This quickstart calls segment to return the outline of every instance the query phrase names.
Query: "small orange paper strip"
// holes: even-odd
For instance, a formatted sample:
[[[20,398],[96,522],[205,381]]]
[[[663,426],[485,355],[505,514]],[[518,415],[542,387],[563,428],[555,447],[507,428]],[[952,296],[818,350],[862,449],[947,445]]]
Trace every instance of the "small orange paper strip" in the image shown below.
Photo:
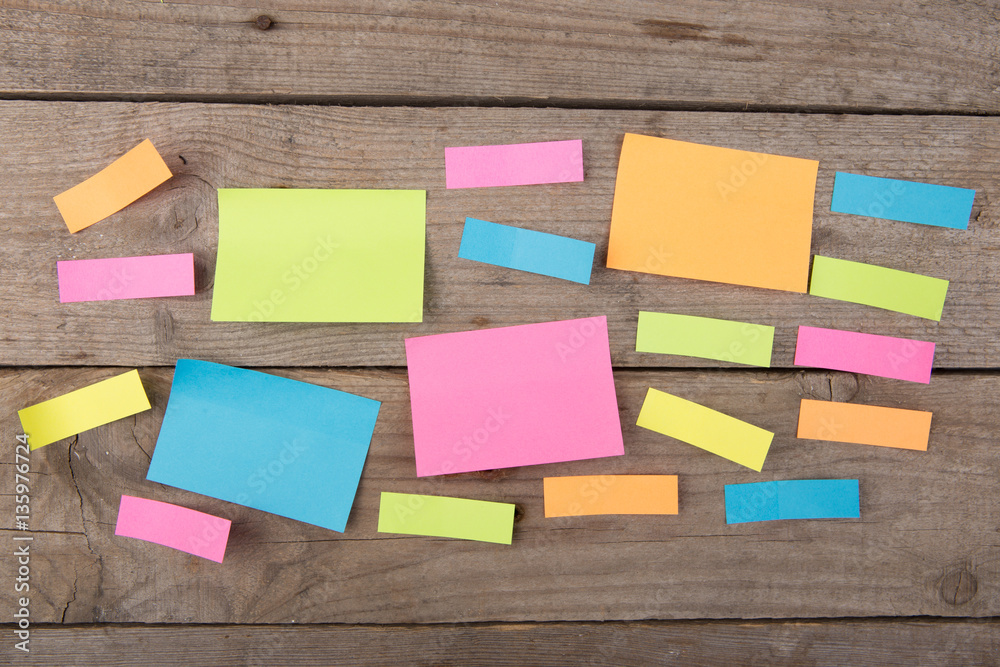
[[[147,139],[105,168],[85,181],[54,197],[55,202],[70,232],[77,232],[119,211],[160,185],[173,175],[151,142]]]
[[[547,477],[543,479],[545,516],[550,517],[615,514],[678,514],[678,479],[676,475],[596,475],[589,476]]]
[[[932,412],[837,402],[801,399],[797,437],[801,438],[890,447],[923,451],[927,450]]]

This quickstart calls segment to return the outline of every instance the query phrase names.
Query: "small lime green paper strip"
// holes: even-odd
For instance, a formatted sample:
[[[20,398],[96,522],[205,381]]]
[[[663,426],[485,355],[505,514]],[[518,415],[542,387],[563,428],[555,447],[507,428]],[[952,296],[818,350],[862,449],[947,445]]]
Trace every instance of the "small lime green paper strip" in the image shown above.
[[[688,356],[766,367],[770,367],[774,333],[774,327],[733,321],[693,316],[640,311],[639,315],[635,351]]]
[[[113,421],[150,409],[150,405],[136,369],[23,409],[18,412],[23,429],[28,438],[29,448],[33,450]]]
[[[773,438],[773,433],[688,400],[650,388],[647,393],[637,421],[637,425],[677,439],[760,472]]]
[[[379,512],[378,531],[382,532],[454,538],[511,545],[515,506],[512,504],[447,497],[382,492]]]
[[[871,306],[934,320],[940,321],[949,281],[937,278],[867,264],[815,255],[809,293],[812,295]]]

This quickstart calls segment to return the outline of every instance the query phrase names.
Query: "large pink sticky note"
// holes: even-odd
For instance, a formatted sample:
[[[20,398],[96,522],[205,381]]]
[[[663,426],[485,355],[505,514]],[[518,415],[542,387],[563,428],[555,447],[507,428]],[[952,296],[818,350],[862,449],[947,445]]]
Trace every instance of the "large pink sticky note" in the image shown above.
[[[72,302],[194,295],[194,266],[192,253],[100,259],[57,261],[57,268],[60,302]]]
[[[800,366],[809,366],[878,376],[924,383],[929,383],[932,367],[935,344],[931,342],[837,330],[799,326],[794,363]]]
[[[232,521],[194,510],[159,501],[124,495],[121,499],[115,534],[155,543],[221,563],[224,557]]]
[[[606,317],[598,317],[411,338],[405,341],[410,391],[417,476],[423,476],[483,470],[621,455],[625,453],[611,364]]]
[[[542,184],[584,181],[581,140],[560,141],[499,145],[453,147],[445,148],[446,178],[446,189]]]

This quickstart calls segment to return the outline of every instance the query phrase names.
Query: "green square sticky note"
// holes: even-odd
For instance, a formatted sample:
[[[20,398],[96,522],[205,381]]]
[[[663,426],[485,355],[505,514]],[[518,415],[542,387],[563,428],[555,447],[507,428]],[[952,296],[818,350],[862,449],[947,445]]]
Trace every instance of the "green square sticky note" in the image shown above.
[[[420,190],[230,189],[219,189],[219,240],[211,318],[215,321],[324,322],[422,322],[426,191]]]

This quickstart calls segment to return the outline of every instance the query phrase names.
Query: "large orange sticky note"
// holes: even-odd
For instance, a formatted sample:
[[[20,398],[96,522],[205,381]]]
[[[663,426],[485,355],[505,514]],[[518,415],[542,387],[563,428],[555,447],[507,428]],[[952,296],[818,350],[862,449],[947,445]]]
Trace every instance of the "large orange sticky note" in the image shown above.
[[[147,139],[95,175],[53,198],[70,231],[77,232],[121,210],[170,178],[171,172],[151,142]]]
[[[807,292],[814,196],[818,165],[817,161],[736,150],[627,133],[622,148],[614,197],[607,267],[662,275],[800,292]]]
[[[543,479],[545,517],[553,517],[616,514],[678,514],[678,479],[676,475],[596,475],[591,476],[547,477]]]
[[[927,451],[932,412],[836,402],[801,399],[797,437],[803,438]]]

